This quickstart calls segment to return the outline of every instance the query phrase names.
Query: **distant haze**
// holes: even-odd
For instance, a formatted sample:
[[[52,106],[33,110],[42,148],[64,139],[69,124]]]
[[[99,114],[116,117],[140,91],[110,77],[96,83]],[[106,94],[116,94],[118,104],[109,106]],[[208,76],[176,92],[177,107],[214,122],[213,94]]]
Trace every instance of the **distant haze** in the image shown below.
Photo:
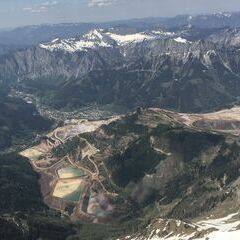
[[[4,28],[35,24],[48,23],[73,22],[98,22],[103,21],[127,19],[131,18],[171,16],[182,14],[192,14],[228,11],[240,11],[240,0],[156,0],[0,0],[0,28]]]

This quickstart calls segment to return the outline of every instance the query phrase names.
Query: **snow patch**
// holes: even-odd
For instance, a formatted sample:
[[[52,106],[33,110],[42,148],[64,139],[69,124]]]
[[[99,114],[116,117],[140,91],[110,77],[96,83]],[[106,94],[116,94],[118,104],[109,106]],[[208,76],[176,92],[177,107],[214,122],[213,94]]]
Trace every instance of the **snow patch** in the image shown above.
[[[160,30],[156,31],[156,30],[151,32],[154,33],[152,34],[167,36],[173,36],[176,34],[173,32],[165,32]]]
[[[233,213],[223,218],[215,219],[209,219],[192,224],[187,225],[192,227],[192,231],[185,233],[184,232],[178,233],[171,231],[164,236],[159,236],[167,230],[167,228],[162,229],[156,228],[147,236],[143,236],[139,235],[137,236],[133,236],[129,239],[134,240],[142,239],[140,240],[240,240],[240,224],[239,213]],[[178,222],[176,219],[176,226],[179,230],[183,223],[183,225],[187,223],[185,223],[179,220]],[[153,227],[150,224],[148,227],[149,228]],[[199,235],[201,232],[202,236],[200,238]],[[168,220],[165,225],[168,226]],[[164,220],[160,220],[160,224]],[[122,238],[125,239],[127,238]]]
[[[189,42],[185,39],[181,37],[178,37],[173,40],[179,43],[185,43]]]
[[[110,33],[106,33],[110,38],[114,40],[120,45],[127,44],[125,43],[137,42],[141,42],[145,40],[154,39],[155,37],[151,35],[149,35],[142,33],[131,34],[125,35],[121,35]]]

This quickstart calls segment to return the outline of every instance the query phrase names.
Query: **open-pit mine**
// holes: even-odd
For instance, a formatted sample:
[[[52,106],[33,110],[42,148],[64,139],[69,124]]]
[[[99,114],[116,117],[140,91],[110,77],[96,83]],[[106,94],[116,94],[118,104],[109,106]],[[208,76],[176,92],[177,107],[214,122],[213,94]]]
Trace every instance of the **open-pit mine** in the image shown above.
[[[114,215],[115,210],[114,199],[117,199],[119,194],[118,187],[114,182],[104,162],[104,158],[109,157],[108,153],[112,151],[107,147],[103,149],[92,142],[83,134],[98,131],[99,135],[104,135],[104,127],[116,121],[121,121],[122,117],[117,117],[106,120],[98,121],[92,121],[77,119],[65,121],[63,125],[41,138],[39,144],[21,152],[21,155],[27,157],[30,161],[35,171],[41,175],[40,182],[42,194],[45,202],[49,207],[60,211],[64,214],[68,214],[73,220],[80,219],[91,222],[102,222],[109,221]],[[240,132],[240,108],[234,107],[234,108],[212,113],[204,114],[189,114],[181,113],[160,109],[149,109],[138,117],[137,123],[142,127],[147,126],[152,129],[158,126],[159,122],[159,116],[166,121],[197,131],[208,131],[214,134],[218,132],[238,136]],[[167,157],[171,157],[171,153],[157,147],[153,147],[154,151]],[[130,137],[121,138],[120,143],[127,146]],[[154,137],[151,137],[151,144],[154,145]],[[109,136],[108,141],[114,141]],[[137,111],[146,111],[139,108]],[[103,144],[106,139],[102,138]],[[115,188],[108,186],[114,186]]]

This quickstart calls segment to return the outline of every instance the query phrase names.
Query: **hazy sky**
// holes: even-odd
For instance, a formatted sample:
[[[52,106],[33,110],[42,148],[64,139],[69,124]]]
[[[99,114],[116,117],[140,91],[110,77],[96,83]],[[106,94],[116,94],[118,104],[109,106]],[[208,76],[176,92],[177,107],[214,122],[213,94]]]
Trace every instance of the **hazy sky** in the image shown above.
[[[0,0],[0,28],[11,27],[22,25],[27,25],[45,23],[74,22],[92,22],[114,20],[122,19],[137,18],[155,16],[170,16],[187,13],[193,14],[200,13],[206,13],[220,11],[240,11],[240,0]]]

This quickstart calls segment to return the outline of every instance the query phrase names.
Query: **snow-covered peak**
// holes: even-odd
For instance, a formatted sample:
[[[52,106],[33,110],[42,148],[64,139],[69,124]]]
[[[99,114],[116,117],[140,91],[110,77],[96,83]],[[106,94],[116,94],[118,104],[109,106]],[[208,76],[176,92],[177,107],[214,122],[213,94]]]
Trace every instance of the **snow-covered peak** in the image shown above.
[[[86,51],[90,49],[93,49],[101,47],[107,47],[122,46],[134,43],[138,43],[140,42],[153,40],[153,39],[174,37],[176,33],[170,32],[165,32],[161,30],[157,30],[148,32],[143,32],[127,34],[119,34],[112,31],[105,31],[102,29],[96,29],[98,30],[93,30],[84,35],[80,38],[74,38],[62,40],[58,39],[58,38],[48,43],[40,44],[40,47],[46,49],[50,51],[62,50],[67,52]],[[182,39],[178,38],[176,39],[180,41]]]
[[[67,52],[87,51],[87,49],[93,49],[99,47],[110,47],[112,46],[108,43],[107,39],[104,39],[104,35],[102,34],[102,30],[94,30],[84,35],[79,39],[75,38],[67,39],[62,40],[56,39],[50,42],[51,43],[40,44],[40,47],[46,49],[50,51],[63,50]]]
[[[102,31],[104,30],[100,29],[98,30],[93,30],[84,35],[83,34],[83,39],[85,39],[89,41],[91,40],[94,41],[98,41],[103,40],[103,35]]]

